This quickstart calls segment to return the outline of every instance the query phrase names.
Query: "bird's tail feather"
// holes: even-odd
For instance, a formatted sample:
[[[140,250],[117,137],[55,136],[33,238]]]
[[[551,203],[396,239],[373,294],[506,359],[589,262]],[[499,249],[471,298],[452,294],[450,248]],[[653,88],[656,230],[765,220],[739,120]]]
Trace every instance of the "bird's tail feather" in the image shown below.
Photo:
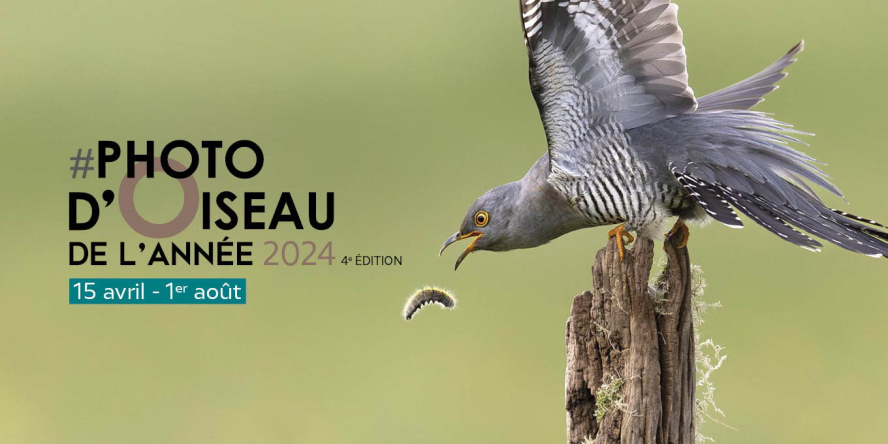
[[[748,208],[757,208],[764,213],[764,217],[759,217],[756,222],[788,241],[805,248],[818,251],[821,246],[818,242],[791,227],[798,227],[811,234],[848,250],[874,257],[888,257],[888,233],[867,227],[857,222],[842,216],[823,206],[818,203],[819,213],[815,215],[772,202],[758,195],[747,195],[730,190],[721,190],[733,204]]]
[[[878,229],[888,227],[875,221],[827,207],[805,181],[809,181],[841,197],[840,191],[830,183],[826,175],[813,165],[814,159],[791,148],[788,143],[798,141],[787,133],[797,132],[788,125],[756,111],[721,110],[682,117],[669,130],[675,144],[670,152],[670,167],[677,180],[711,217],[727,225],[738,228],[743,226],[734,208],[779,237],[803,248],[818,251],[822,245],[800,230],[849,250],[874,257],[888,257],[888,233]]]

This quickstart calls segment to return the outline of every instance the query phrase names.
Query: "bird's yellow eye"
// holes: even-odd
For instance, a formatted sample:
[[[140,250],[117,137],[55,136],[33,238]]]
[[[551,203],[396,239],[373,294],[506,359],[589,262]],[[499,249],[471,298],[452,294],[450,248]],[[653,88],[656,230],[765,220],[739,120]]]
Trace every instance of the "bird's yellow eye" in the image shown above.
[[[485,211],[480,211],[476,213],[474,218],[474,222],[477,227],[483,227],[487,225],[489,221],[489,213]]]

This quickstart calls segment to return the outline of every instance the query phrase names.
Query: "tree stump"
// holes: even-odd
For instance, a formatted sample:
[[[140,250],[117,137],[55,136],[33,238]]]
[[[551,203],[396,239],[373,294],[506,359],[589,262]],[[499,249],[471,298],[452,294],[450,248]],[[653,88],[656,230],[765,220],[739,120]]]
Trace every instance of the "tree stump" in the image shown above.
[[[614,237],[596,256],[593,268],[593,289],[575,297],[567,324],[566,408],[569,444],[579,444],[587,440],[598,444],[692,444],[695,438],[694,419],[696,373],[692,312],[693,306],[690,264],[687,248],[679,249],[678,235],[664,241],[668,262],[655,284],[649,285],[649,278],[654,256],[652,240],[640,238],[621,262]]]

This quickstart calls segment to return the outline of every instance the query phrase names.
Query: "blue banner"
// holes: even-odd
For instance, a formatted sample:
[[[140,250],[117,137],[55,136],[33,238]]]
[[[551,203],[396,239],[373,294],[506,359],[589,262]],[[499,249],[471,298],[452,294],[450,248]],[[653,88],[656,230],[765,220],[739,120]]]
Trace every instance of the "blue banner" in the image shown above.
[[[69,304],[87,305],[102,304],[130,304],[163,305],[201,304],[218,305],[246,304],[246,279],[220,279],[214,278],[202,279],[82,279],[70,278],[69,283]]]

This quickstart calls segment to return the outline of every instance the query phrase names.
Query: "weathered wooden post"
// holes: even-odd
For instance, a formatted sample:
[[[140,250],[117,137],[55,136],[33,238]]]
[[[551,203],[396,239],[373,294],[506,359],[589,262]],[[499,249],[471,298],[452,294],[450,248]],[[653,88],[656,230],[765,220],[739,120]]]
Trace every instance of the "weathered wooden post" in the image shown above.
[[[566,329],[567,364],[566,371],[566,403],[569,443],[578,444],[588,440],[597,444],[692,444],[695,437],[694,411],[695,399],[695,360],[693,325],[692,278],[687,248],[678,249],[678,235],[665,241],[668,263],[655,284],[648,284],[654,256],[654,242],[641,238],[621,262],[614,238],[597,254],[593,268],[593,289],[575,297]]]

